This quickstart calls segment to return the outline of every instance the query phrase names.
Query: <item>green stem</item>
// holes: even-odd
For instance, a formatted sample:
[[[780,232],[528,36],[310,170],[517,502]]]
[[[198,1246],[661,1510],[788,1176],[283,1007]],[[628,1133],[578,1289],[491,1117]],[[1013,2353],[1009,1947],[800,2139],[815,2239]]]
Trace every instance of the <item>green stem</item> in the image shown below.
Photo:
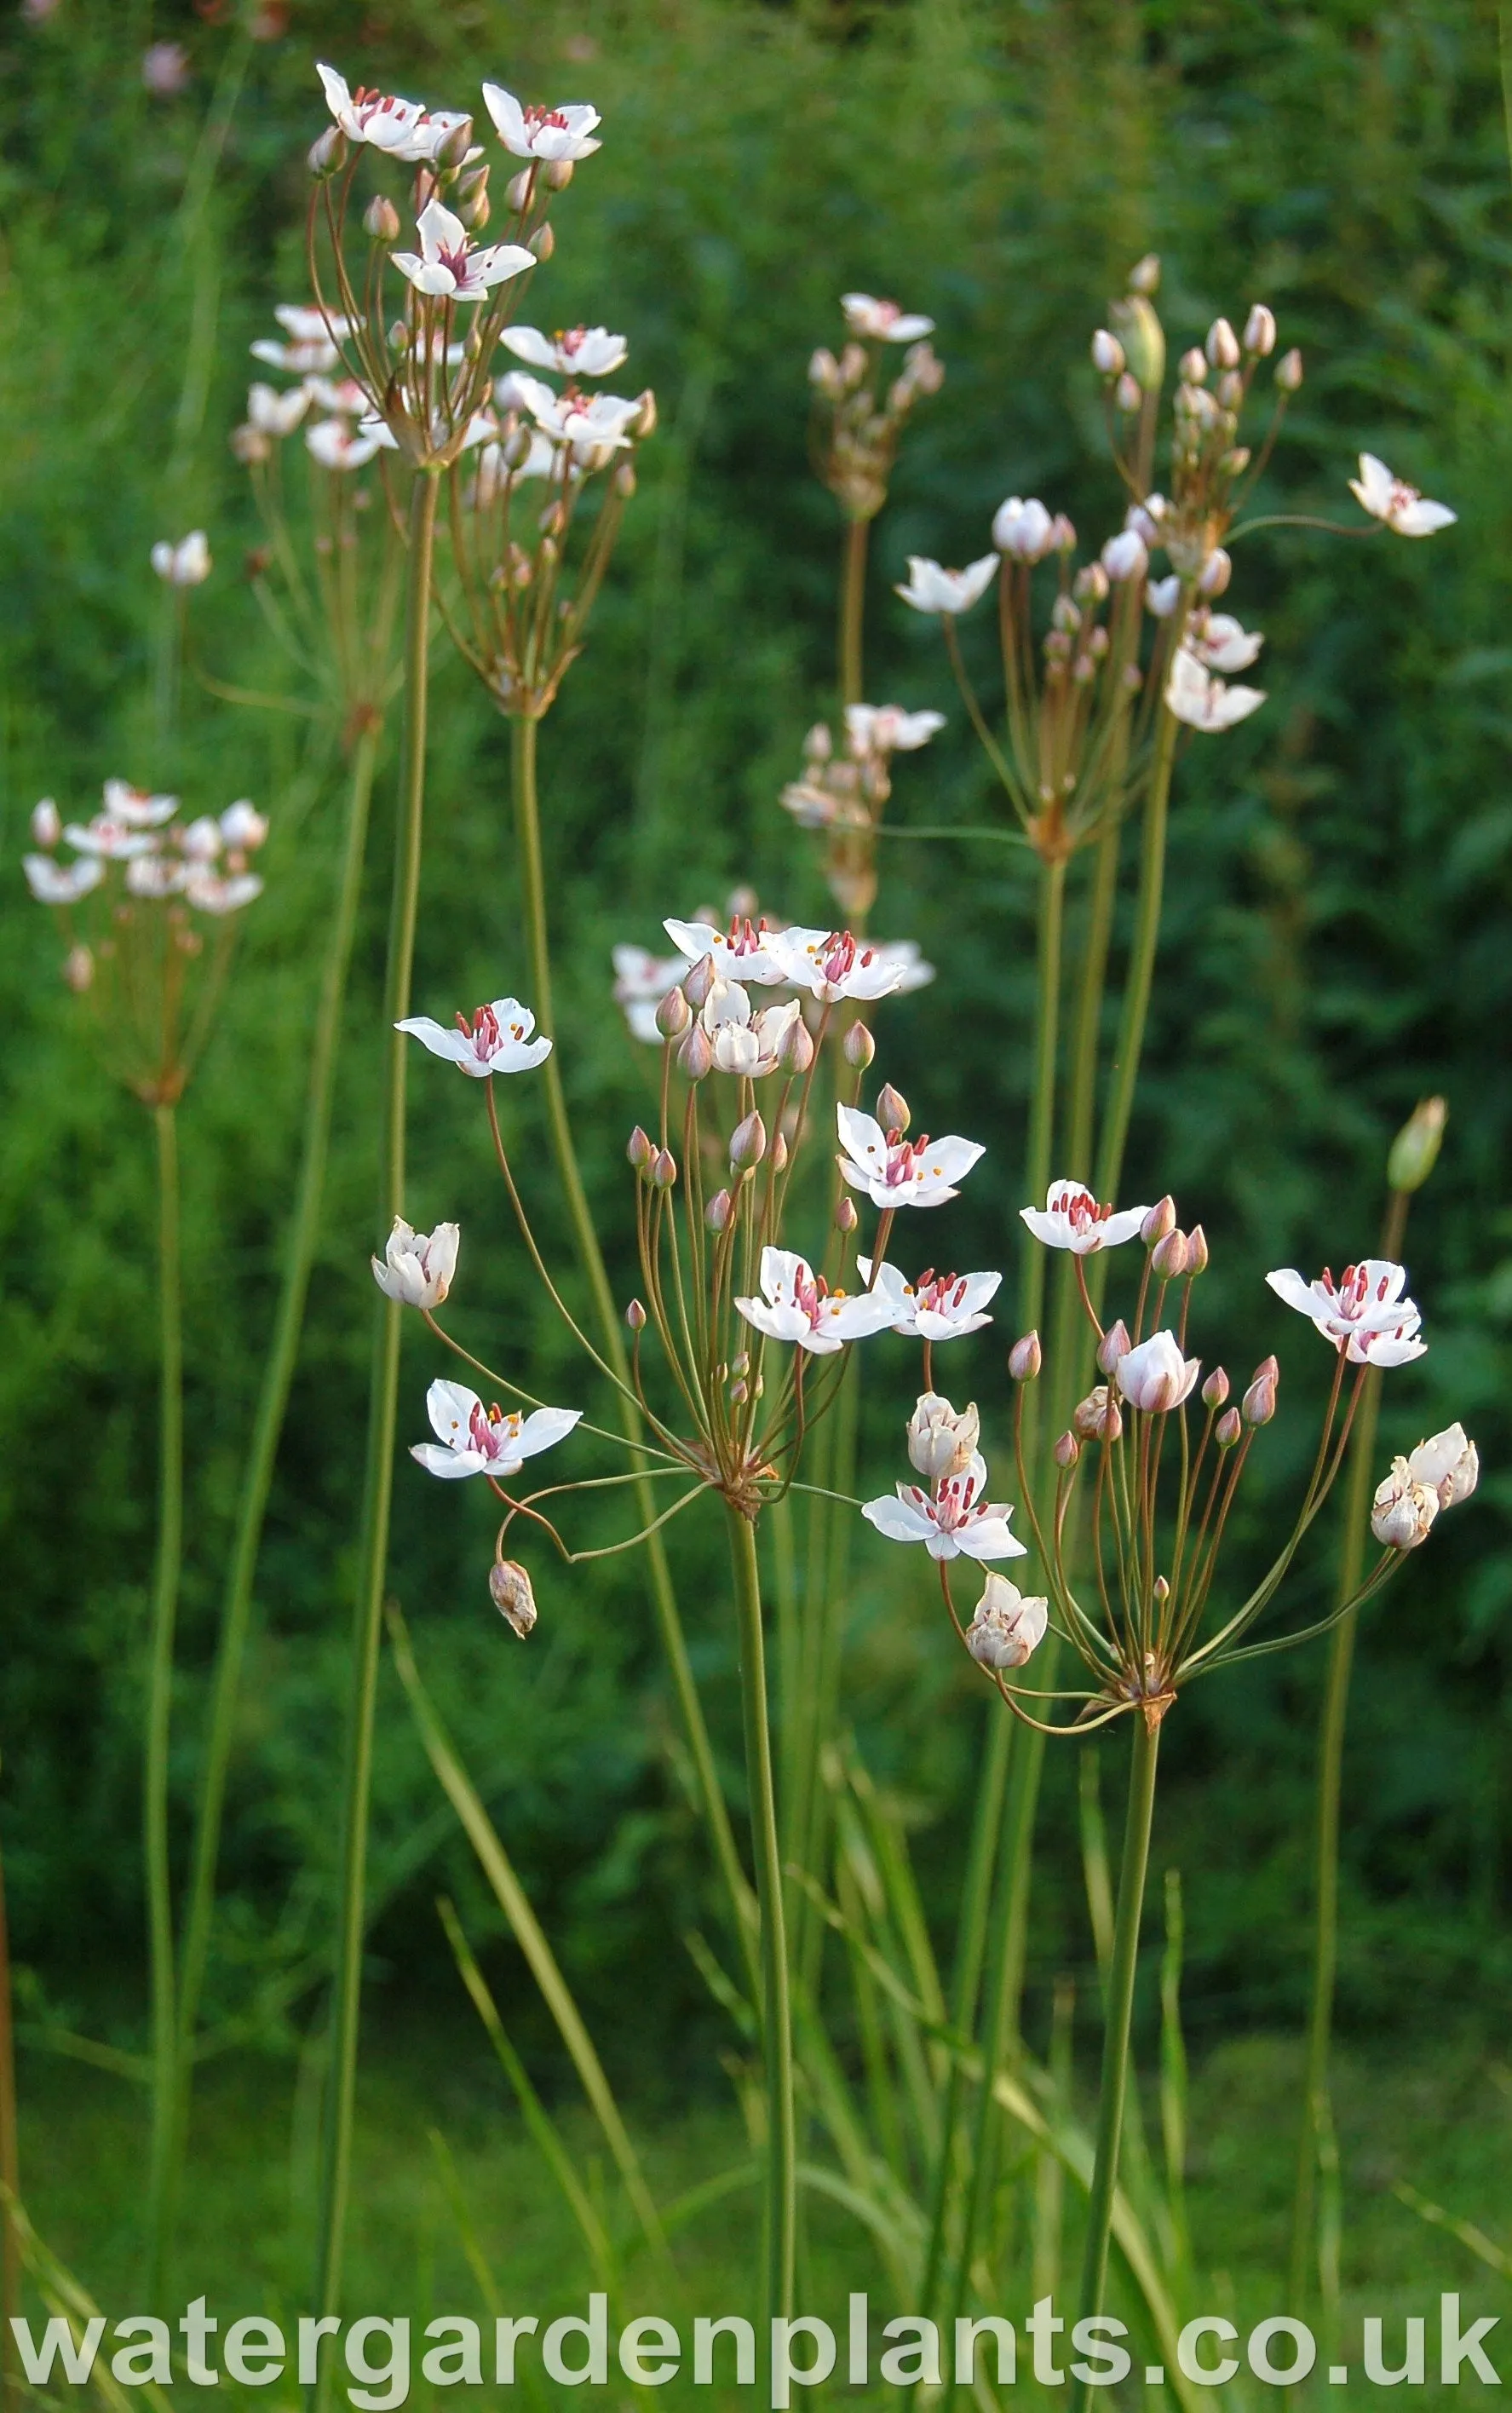
[[[342,1848],[342,1880],[316,2240],[315,2303],[321,2316],[338,2312],[348,2199],[360,2019],[374,1725],[389,1525],[403,1306],[381,1296],[375,1319],[357,1596],[354,1604]],[[436,474],[418,474],[410,499],[404,651],[404,719],[384,1006],[388,1050],[382,1144],[379,1231],[385,1236],[404,1205],[406,1037],[393,1027],[408,1014],[423,835],[432,562],[439,483]]]
[[[169,1834],[169,1758],[175,1626],[182,1555],[183,1503],[183,1383],[180,1243],[180,1203],[176,1107],[161,1102],[154,1107],[158,1195],[159,1414],[159,1498],[157,1545],[149,1645],[143,1799],[143,1839],[147,1893],[152,2018],[152,2122],[149,2175],[148,2302],[160,2308],[166,2298],[169,2247],[167,2190],[176,2096],[175,1978]]]
[[[1099,1153],[1095,1189],[1099,1199],[1113,1200],[1120,1178],[1140,1062],[1158,943],[1163,894],[1170,785],[1179,724],[1170,711],[1162,707],[1145,808],[1134,939],[1112,1076],[1112,1084]]]
[[[22,2310],[22,2267],[19,2237],[13,2213],[20,2201],[20,2183],[10,1958],[3,1869],[0,1863],[0,2184],[5,2190],[4,2211],[0,2214],[0,2402],[6,2413],[14,2413],[22,2401],[22,2388],[16,2366],[16,2342],[12,2322]]]
[[[1312,2296],[1311,2274],[1316,2272],[1315,2192],[1320,2155],[1333,2134],[1329,2079],[1337,1962],[1340,1820],[1343,1756],[1357,1619],[1349,1616],[1335,1628],[1331,1637],[1320,1720],[1314,1842],[1314,1933],[1302,2112],[1299,2137],[1291,2245],[1289,2302],[1300,2310]],[[1358,1590],[1362,1571],[1380,1403],[1381,1371],[1368,1371],[1350,1442],[1336,1601],[1341,1606]],[[1400,1259],[1409,1203],[1408,1192],[1394,1192],[1384,1221],[1379,1254],[1387,1259]]]
[[[1028,1128],[1025,1196],[1035,1207],[1042,1206],[1050,1183],[1050,1159],[1053,1135],[1060,999],[1065,862],[1059,860],[1041,865],[1036,927],[1037,967],[1035,1074]],[[1023,1333],[1038,1326],[1043,1311],[1045,1251],[1031,1240],[1022,1249],[1019,1329]]]
[[[1084,971],[1073,1044],[1072,1111],[1061,1168],[1073,1179],[1090,1181],[1101,1014],[1115,904],[1122,825],[1118,813],[1108,809],[1096,847],[1083,956]]]
[[[1089,2197],[1079,2302],[1080,2317],[1090,2318],[1104,2311],[1111,2223],[1127,2092],[1134,1994],[1155,1793],[1160,1727],[1134,1714],[1130,1782],[1111,1960],[1108,1978],[1107,2008],[1094,2164]],[[1091,2413],[1098,2398],[1090,2380],[1078,2391],[1078,2413]]]
[[[738,1853],[693,1672],[663,1539],[655,1532],[646,1542],[658,1629],[672,1674],[702,1806],[727,1892],[750,1981],[756,1986],[753,1905]],[[532,1005],[539,1030],[555,1041],[555,1029],[536,775],[536,721],[519,717],[510,722],[513,789],[523,910],[531,966]],[[622,1384],[629,1380],[624,1332],[578,1164],[555,1044],[542,1068],[551,1144],[581,1266],[593,1295],[604,1355]],[[630,1441],[642,1438],[641,1420],[623,1391],[616,1394],[622,1427]],[[649,1483],[637,1488],[644,1524],[657,1513]]]
[[[731,1504],[727,1508],[739,1629],[744,1738],[754,1859],[760,1920],[763,2055],[767,2107],[767,2183],[764,2230],[765,2293],[763,2332],[771,2317],[791,2317],[796,2260],[796,2136],[791,2026],[782,1874],[766,1686],[763,1619],[755,1526]]]
[[[850,519],[846,525],[843,555],[839,619],[840,703],[843,708],[862,702],[862,676],[865,582],[869,542],[870,523],[863,519]]]
[[[242,1672],[265,1516],[296,1363],[320,1219],[330,1127],[334,1068],[362,876],[372,789],[382,728],[375,720],[365,726],[351,761],[345,826],[311,1049],[301,1158],[272,1340],[263,1373],[223,1599],[185,1923],[178,2006],[180,2095],[169,2184],[169,2217],[176,2198],[187,2133],[195,2036],[213,1917],[218,1851]]]

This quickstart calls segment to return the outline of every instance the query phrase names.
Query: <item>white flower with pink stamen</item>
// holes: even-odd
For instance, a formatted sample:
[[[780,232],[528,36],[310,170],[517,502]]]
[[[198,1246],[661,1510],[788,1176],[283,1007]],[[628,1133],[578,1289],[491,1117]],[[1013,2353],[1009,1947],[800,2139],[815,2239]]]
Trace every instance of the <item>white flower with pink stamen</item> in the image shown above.
[[[364,143],[400,162],[432,163],[452,134],[471,122],[465,112],[428,111],[420,104],[360,85],[354,94],[337,70],[321,63],[316,69],[332,116],[341,130],[353,141]]]
[[[600,122],[600,112],[587,104],[562,104],[554,108],[521,104],[515,96],[494,83],[483,83],[482,96],[496,130],[506,150],[517,156],[550,161],[583,159],[602,146],[593,132]]]
[[[1247,718],[1266,701],[1265,692],[1243,685],[1231,685],[1213,675],[1184,642],[1173,657],[1165,696],[1166,706],[1177,720],[1206,733],[1220,733]]]
[[[1329,1266],[1311,1283],[1293,1268],[1275,1269],[1266,1276],[1269,1286],[1286,1304],[1309,1318],[1336,1347],[1344,1348],[1354,1363],[1393,1364],[1422,1354],[1425,1343],[1412,1346],[1421,1319],[1414,1300],[1404,1295],[1405,1268],[1393,1261],[1367,1259],[1347,1266],[1336,1283]],[[1387,1339],[1402,1355],[1392,1355],[1384,1345]],[[1354,1347],[1372,1336],[1369,1349]]]
[[[581,1412],[542,1407],[524,1416],[519,1411],[504,1412],[496,1403],[485,1410],[479,1398],[464,1386],[440,1378],[430,1384],[426,1410],[438,1442],[412,1445],[410,1454],[431,1473],[445,1479],[462,1479],[480,1473],[498,1478],[518,1474],[526,1459],[564,1440],[580,1420]]]
[[[753,1079],[765,1077],[776,1068],[783,1042],[801,1010],[796,999],[754,1013],[749,995],[741,984],[716,977],[700,1010],[699,1020],[712,1047],[714,1066],[724,1072]]]
[[[863,1504],[862,1514],[883,1536],[907,1543],[923,1542],[932,1559],[945,1561],[962,1554],[981,1562],[1026,1554],[1026,1547],[1008,1529],[1012,1507],[984,1499],[988,1473],[984,1458],[976,1452],[963,1471],[927,1488],[916,1484],[897,1484],[895,1497],[885,1496]]]
[[[917,342],[933,332],[935,322],[930,317],[903,311],[896,302],[856,291],[841,296],[841,305],[849,333],[866,339],[897,343]]]
[[[1364,511],[1395,532],[1410,538],[1424,538],[1456,523],[1457,514],[1447,507],[1425,498],[1417,488],[1397,478],[1379,458],[1363,452],[1359,457],[1359,478],[1349,481],[1350,489]]]
[[[624,363],[628,350],[627,339],[602,327],[579,327],[550,334],[528,326],[511,326],[502,331],[501,341],[510,352],[532,366],[554,371],[565,376],[596,377],[613,373]]]
[[[429,1017],[410,1017],[397,1023],[394,1028],[419,1040],[429,1052],[456,1063],[470,1077],[486,1078],[495,1073],[515,1073],[537,1067],[550,1052],[552,1042],[547,1037],[533,1037],[536,1016],[514,998],[504,998],[478,1008],[470,1020],[459,1013],[455,1027],[449,1029]]]
[[[934,1206],[955,1197],[958,1184],[985,1152],[982,1146],[952,1134],[932,1143],[925,1133],[912,1142],[897,1132],[886,1133],[873,1117],[841,1103],[836,1110],[841,1149],[836,1162],[847,1185],[865,1192],[875,1206],[887,1212],[903,1206]]]
[[[999,568],[999,555],[994,552],[959,570],[948,569],[928,557],[909,556],[909,579],[893,590],[917,612],[932,615],[958,616],[972,608],[987,590]]]
[[[712,956],[716,971],[726,978],[757,985],[778,985],[790,978],[777,952],[778,940],[788,934],[771,931],[764,917],[753,925],[749,916],[732,915],[727,933],[709,923],[666,919],[663,926],[692,965]]]
[[[873,1260],[858,1255],[857,1267],[861,1279],[889,1304],[891,1330],[935,1343],[972,1334],[992,1320],[985,1310],[1001,1286],[1001,1272],[984,1271],[964,1275],[925,1273],[911,1284],[895,1266],[884,1262],[873,1281]]]
[[[946,715],[928,709],[912,712],[895,704],[873,705],[859,703],[845,706],[844,718],[848,751],[859,760],[872,754],[888,755],[895,751],[913,751],[922,748],[946,723]]]
[[[1111,1204],[1099,1204],[1085,1184],[1063,1179],[1050,1185],[1044,1210],[1021,1207],[1020,1216],[1033,1236],[1046,1245],[1085,1256],[1125,1242],[1137,1235],[1149,1209],[1142,1206],[1116,1212]]]
[[[390,255],[392,263],[418,291],[454,301],[476,302],[483,300],[492,288],[536,266],[536,256],[520,244],[500,244],[475,248],[462,221],[433,197],[423,208],[417,222],[421,247],[420,255],[396,251]]]
[[[795,925],[769,936],[767,952],[780,968],[778,978],[802,989],[824,1004],[875,999],[897,991],[903,984],[906,967],[897,957],[853,937],[848,931],[827,931]]]
[[[613,997],[624,1012],[632,1038],[657,1045],[662,1040],[655,1019],[659,1003],[693,967],[687,955],[660,956],[636,944],[619,943],[611,951],[614,973]]]
[[[848,1343],[885,1328],[890,1318],[887,1300],[874,1294],[847,1295],[843,1291],[831,1292],[800,1254],[768,1246],[763,1249],[759,1275],[762,1297],[738,1297],[734,1303],[744,1319],[771,1340],[793,1343],[814,1355],[832,1355]]]

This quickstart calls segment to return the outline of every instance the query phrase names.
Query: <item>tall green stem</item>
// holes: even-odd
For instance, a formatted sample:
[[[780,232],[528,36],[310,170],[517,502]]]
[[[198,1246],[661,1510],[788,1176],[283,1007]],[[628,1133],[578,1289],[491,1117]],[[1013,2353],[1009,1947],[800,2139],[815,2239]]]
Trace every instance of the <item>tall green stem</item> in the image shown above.
[[[156,1147],[158,1225],[159,1392],[159,1493],[157,1543],[148,1654],[143,1796],[143,1837],[148,1917],[151,2001],[152,2124],[149,2174],[148,2302],[158,2308],[165,2298],[169,2251],[168,2186],[176,2097],[175,1977],[169,1832],[169,1761],[175,1627],[181,1569],[183,1517],[183,1391],[179,1174],[175,1105],[161,1102],[153,1108]]]
[[[311,1048],[301,1155],[272,1341],[265,1363],[226,1582],[200,1787],[177,2006],[180,2094],[169,2181],[169,2219],[177,2195],[187,2135],[195,2036],[213,1917],[217,1859],[241,1677],[265,1516],[297,1358],[321,1211],[331,1116],[334,1068],[362,877],[372,789],[382,728],[375,720],[365,726],[352,755],[345,822]]]
[[[727,1509],[739,1633],[745,1752],[754,1860],[760,1921],[763,2053],[767,2108],[767,2182],[764,2222],[765,2317],[792,2315],[796,2259],[796,2133],[786,1938],[766,1682],[763,1619],[755,1525],[731,1504]]]
[[[389,1538],[403,1307],[380,1296],[375,1322],[347,1717],[341,1894],[316,2241],[315,2302],[320,2315],[334,2314],[339,2305],[348,2197],[360,2020],[373,1736]],[[404,718],[385,991],[387,1066],[382,1142],[379,1233],[385,1236],[404,1204],[407,1038],[393,1027],[408,1014],[422,849],[427,730],[431,579],[439,477],[424,470],[416,477],[410,501],[404,653]]]
[[[20,2181],[10,1957],[3,1868],[0,1860],[0,2184],[7,2197],[0,2217],[0,2406],[9,2413],[21,2404],[21,2384],[16,2365],[16,2339],[11,2324],[22,2309],[22,2269],[19,2236],[12,2213],[20,2199]]]
[[[1037,1207],[1043,1203],[1050,1185],[1057,1069],[1065,861],[1061,860],[1041,864],[1037,917],[1036,957],[1037,964],[1035,1073],[1028,1127],[1025,1198]],[[1039,1325],[1043,1310],[1045,1251],[1030,1241],[1022,1250],[1019,1330],[1025,1332]]]
[[[1108,1977],[1107,2008],[1094,2163],[1089,2198],[1079,2300],[1080,2317],[1090,2318],[1104,2311],[1111,2222],[1126,2099],[1135,1985],[1155,1793],[1160,1728],[1137,1712],[1132,1719],[1133,1738],[1129,1790],[1111,1960]],[[1091,2413],[1098,2396],[1092,2381],[1079,2388],[1077,2413]]]
[[[1145,809],[1134,938],[1106,1120],[1103,1128],[1095,1188],[1100,1199],[1113,1200],[1120,1178],[1139,1069],[1158,944],[1163,895],[1170,785],[1179,724],[1168,709],[1161,708]]]
[[[1291,2247],[1289,2302],[1300,2310],[1309,2299],[1315,2236],[1315,2195],[1320,2158],[1332,2141],[1333,2126],[1329,2078],[1337,1965],[1340,1816],[1343,1758],[1357,1619],[1349,1616],[1331,1635],[1320,1719],[1314,1841],[1314,1933],[1304,2088],[1299,2140]],[[1381,1371],[1375,1368],[1367,1373],[1351,1439],[1337,1588],[1340,1606],[1358,1590],[1362,1571],[1380,1404]],[[1379,1253],[1386,1259],[1401,1258],[1410,1194],[1394,1191],[1384,1220]]]
[[[862,702],[862,676],[865,583],[869,545],[870,521],[851,518],[846,524],[843,557],[839,616],[840,701],[843,708]]]
[[[750,1890],[741,1865],[697,1692],[662,1536],[653,1532],[646,1542],[658,1629],[672,1675],[701,1800],[753,1985],[756,1980]],[[536,720],[521,717],[510,721],[513,790],[523,910],[533,988],[531,1002],[540,1031],[555,1040],[551,973],[536,777]],[[542,1067],[552,1150],[568,1209],[577,1251],[593,1296],[604,1354],[622,1384],[629,1379],[623,1323],[615,1303],[577,1159],[555,1045]],[[633,1403],[622,1391],[616,1394],[622,1428],[630,1441],[641,1439],[642,1428]],[[657,1513],[650,1482],[637,1488],[644,1523],[650,1523]]]

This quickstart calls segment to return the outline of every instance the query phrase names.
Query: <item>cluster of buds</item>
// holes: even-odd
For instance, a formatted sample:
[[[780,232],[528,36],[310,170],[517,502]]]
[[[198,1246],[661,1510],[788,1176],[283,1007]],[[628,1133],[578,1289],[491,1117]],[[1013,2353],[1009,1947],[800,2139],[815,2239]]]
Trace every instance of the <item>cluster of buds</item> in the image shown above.
[[[846,293],[841,301],[848,338],[839,355],[823,347],[814,352],[808,372],[814,402],[812,452],[815,473],[835,497],[848,521],[863,523],[875,517],[886,501],[890,474],[905,425],[918,399],[939,392],[946,372],[927,340],[934,326],[931,318],[902,311],[895,303],[860,293]],[[903,365],[878,398],[885,346],[906,346]]]
[[[805,741],[801,777],[783,789],[780,802],[800,826],[826,836],[825,878],[844,917],[853,925],[865,922],[876,895],[875,835],[890,795],[893,754],[921,749],[944,724],[944,715],[929,710],[910,712],[892,704],[878,706],[857,703],[844,708],[843,747],[837,752],[830,728],[820,722],[811,729]]]
[[[140,792],[123,779],[105,781],[102,809],[86,823],[65,823],[53,800],[42,799],[30,818],[34,850],[22,861],[31,895],[58,913],[66,943],[64,976],[72,990],[92,999],[103,1049],[119,1078],[146,1103],[174,1103],[181,1095],[207,1035],[226,966],[234,918],[262,892],[262,881],[250,864],[268,836],[268,821],[243,799],[219,815],[182,821],[177,797]],[[217,942],[207,952],[200,915],[213,926]]]

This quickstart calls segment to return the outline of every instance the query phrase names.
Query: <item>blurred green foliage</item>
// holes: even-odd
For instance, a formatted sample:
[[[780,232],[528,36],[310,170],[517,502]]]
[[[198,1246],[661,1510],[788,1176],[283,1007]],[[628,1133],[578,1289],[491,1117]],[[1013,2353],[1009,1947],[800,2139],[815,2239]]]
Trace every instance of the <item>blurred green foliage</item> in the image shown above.
[[[74,0],[0,34],[0,1550],[7,1573],[2,1740],[7,1880],[30,2001],[120,2042],[134,2041],[140,1931],[136,1794],[153,1521],[151,1151],[141,1111],[109,1087],[60,979],[49,919],[25,896],[18,862],[37,794],[86,815],[104,775],[173,782],[195,811],[248,792],[274,813],[228,1006],[184,1113],[191,1512],[174,1784],[186,1808],[218,1595],[296,1147],[341,766],[298,723],[213,701],[192,682],[170,757],[154,749],[148,707],[161,596],[146,566],[152,540],[205,525],[217,573],[194,600],[198,658],[219,675],[259,687],[283,678],[238,570],[256,531],[226,437],[274,300],[303,298],[304,148],[324,123],[311,67],[465,106],[481,77],[593,97],[607,140],[559,211],[529,315],[608,321],[663,405],[587,656],[542,747],[565,1063],[612,1261],[629,1289],[622,1140],[649,1093],[608,995],[613,940],[745,882],[788,917],[823,918],[813,856],[774,803],[804,731],[829,704],[837,530],[804,461],[805,365],[845,287],[894,293],[937,318],[945,393],[919,412],[880,526],[871,586],[868,693],[951,713],[940,741],[902,767],[894,817],[974,824],[996,813],[934,634],[892,600],[910,551],[969,558],[1010,490],[1067,508],[1087,535],[1117,525],[1086,338],[1137,255],[1158,249],[1177,347],[1220,309],[1272,304],[1309,371],[1265,491],[1271,506],[1347,517],[1351,455],[1364,445],[1450,503],[1461,525],[1429,547],[1274,530],[1241,545],[1231,600],[1265,630],[1268,704],[1240,733],[1196,743],[1181,771],[1155,1014],[1129,1188],[1172,1191],[1214,1244],[1200,1346],[1240,1371],[1274,1342],[1286,1398],[1317,1391],[1323,1355],[1262,1290],[1268,1266],[1339,1264],[1372,1244],[1397,1124],[1428,1091],[1452,1115],[1407,1251],[1433,1347],[1392,1378],[1383,1438],[1391,1447],[1459,1414],[1487,1466],[1475,1512],[1455,1519],[1366,1623],[1347,1760],[1343,2017],[1377,2027],[1475,2010],[1512,1976],[1506,1332],[1512,1319],[1508,272],[1512,234],[1494,42],[1485,19],[1444,0],[350,7],[294,10],[286,37]],[[712,2016],[678,1938],[705,1914],[706,1865],[640,1577],[633,1559],[538,1576],[541,1624],[527,1650],[488,1604],[486,1506],[401,1466],[392,1580],[417,1648],[618,2078],[659,2077],[670,2042]],[[324,1241],[263,1558],[226,1855],[215,1999],[225,2012],[322,1947],[334,1850],[342,1689],[364,1412],[389,804],[382,794],[350,1008]],[[1195,1693],[1173,1722],[1158,1850],[1185,1874],[1189,2017],[1198,2034],[1295,2012],[1304,1962],[1315,1653],[1258,1666]],[[991,1156],[955,1210],[948,1245],[962,1266],[1009,1263],[1019,1202],[1033,976],[1028,859],[1005,848],[896,843],[875,927],[916,936],[939,979],[886,1011],[879,1069],[931,1128],[976,1134]],[[906,1799],[943,1917],[957,1882],[981,1713],[916,1577],[866,1535],[846,1695],[864,1754]],[[504,726],[442,654],[416,998],[443,1015],[521,982]],[[453,1327],[562,1398],[580,1384],[528,1281],[501,1207],[474,1094],[416,1066],[411,1215],[465,1228]],[[376,1795],[374,1952],[408,1990],[454,1985],[429,1905],[443,1874],[476,1934],[490,1932],[468,1858],[386,1684]],[[1032,1962],[1036,1985],[1091,1958],[1075,1874],[1072,1754],[1052,1754]],[[678,1568],[733,1793],[739,1717],[714,1515],[680,1525]],[[880,1343],[869,1376],[862,1482],[890,1481],[907,1367]],[[152,97],[139,71],[149,38],[184,42],[183,95]],[[1002,1417],[995,1328],[952,1378]],[[426,1335],[410,1335],[401,1431],[420,1432],[423,1383],[438,1369]],[[1298,1473],[1280,1424],[1251,1533]],[[536,1195],[551,1198],[530,1099],[511,1097]]]

